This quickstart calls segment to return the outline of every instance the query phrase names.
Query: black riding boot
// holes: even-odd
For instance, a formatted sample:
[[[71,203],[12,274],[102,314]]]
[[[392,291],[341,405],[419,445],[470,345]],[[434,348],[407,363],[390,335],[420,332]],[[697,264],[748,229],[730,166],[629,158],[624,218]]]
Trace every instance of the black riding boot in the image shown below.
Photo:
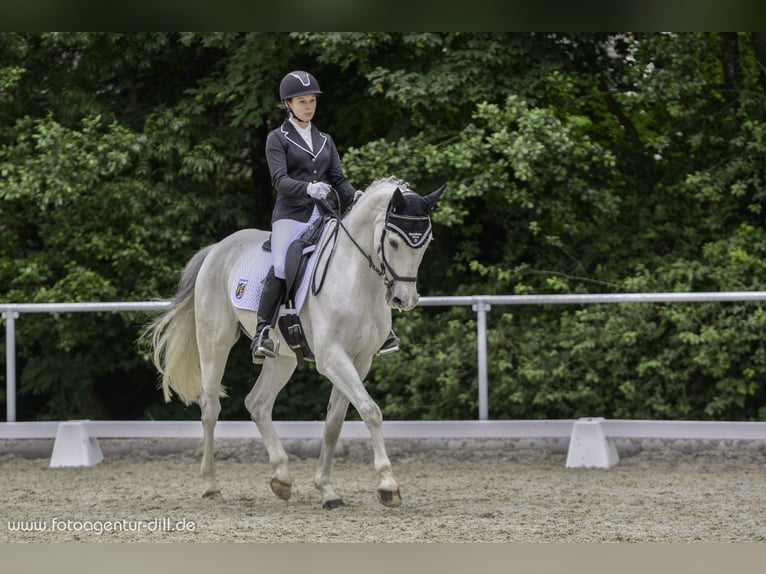
[[[286,290],[285,280],[276,277],[272,266],[265,279],[259,303],[256,331],[251,346],[254,363],[262,363],[266,357],[277,357],[277,351],[275,343],[269,336],[269,330],[275,326],[279,313],[279,309]]]

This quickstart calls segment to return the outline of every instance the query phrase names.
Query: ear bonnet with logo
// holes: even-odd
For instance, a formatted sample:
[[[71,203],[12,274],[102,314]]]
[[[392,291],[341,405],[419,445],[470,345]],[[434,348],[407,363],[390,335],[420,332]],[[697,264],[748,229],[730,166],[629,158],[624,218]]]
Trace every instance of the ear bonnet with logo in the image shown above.
[[[407,190],[403,192],[398,188],[391,201],[386,219],[386,229],[399,235],[411,248],[419,248],[426,244],[432,235],[432,227],[429,213],[446,187],[446,183],[434,192],[424,197],[414,192]]]

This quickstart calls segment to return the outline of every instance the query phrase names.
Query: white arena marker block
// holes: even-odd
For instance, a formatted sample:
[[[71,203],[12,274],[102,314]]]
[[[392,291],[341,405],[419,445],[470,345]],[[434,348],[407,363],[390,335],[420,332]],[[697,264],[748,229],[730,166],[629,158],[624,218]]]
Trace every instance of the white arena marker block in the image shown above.
[[[608,468],[614,466],[620,460],[613,440],[605,436],[601,422],[605,419],[600,418],[584,418],[576,420],[572,429],[566,464],[567,468],[585,467],[590,468]]]
[[[71,421],[59,423],[58,429],[49,467],[61,467],[94,466],[103,460],[103,454],[96,438],[89,436],[87,429],[87,421]]]

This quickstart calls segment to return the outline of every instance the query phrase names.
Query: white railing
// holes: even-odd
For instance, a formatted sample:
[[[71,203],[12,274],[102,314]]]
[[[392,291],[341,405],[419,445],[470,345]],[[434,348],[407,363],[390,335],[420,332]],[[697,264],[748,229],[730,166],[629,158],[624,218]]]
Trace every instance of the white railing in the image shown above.
[[[488,420],[488,379],[486,333],[487,329],[486,318],[493,305],[508,305],[512,306],[554,304],[643,303],[726,302],[766,301],[766,291],[749,292],[683,292],[559,295],[486,295],[464,296],[421,297],[418,306],[471,306],[477,315],[478,414],[479,420]],[[59,303],[22,304],[0,304],[0,311],[6,324],[6,409],[8,422],[16,422],[16,348],[15,325],[21,314],[28,313],[107,312],[161,311],[171,308],[172,301],[148,302]]]
[[[480,420],[488,420],[488,384],[486,334],[486,317],[492,305],[517,305],[569,304],[624,303],[660,303],[761,301],[766,300],[766,291],[756,292],[684,292],[601,294],[563,295],[520,295],[506,296],[502,295],[490,296],[486,295],[476,296],[423,297],[418,304],[424,306],[439,306],[470,305],[477,314],[477,336],[478,386],[478,411]]]
[[[16,367],[16,344],[15,327],[16,321],[22,313],[50,313],[83,312],[158,311],[170,309],[172,301],[156,301],[154,302],[115,302],[93,303],[51,303],[29,304],[0,304],[0,310],[6,326],[6,402],[7,422],[16,422],[16,396],[17,390]]]

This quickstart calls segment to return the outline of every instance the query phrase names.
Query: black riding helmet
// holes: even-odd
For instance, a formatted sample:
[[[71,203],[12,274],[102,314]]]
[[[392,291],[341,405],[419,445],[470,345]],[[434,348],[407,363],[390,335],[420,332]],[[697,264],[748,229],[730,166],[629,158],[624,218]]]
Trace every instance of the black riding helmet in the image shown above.
[[[281,102],[298,96],[310,94],[321,94],[319,83],[312,74],[304,71],[292,71],[284,76],[280,83],[279,92]]]

